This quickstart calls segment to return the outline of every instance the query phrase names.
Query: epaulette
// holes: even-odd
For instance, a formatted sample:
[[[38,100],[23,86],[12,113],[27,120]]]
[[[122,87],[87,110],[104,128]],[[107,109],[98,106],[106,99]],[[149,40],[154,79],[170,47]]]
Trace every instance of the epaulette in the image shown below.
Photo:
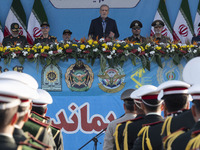
[[[45,117],[33,111],[31,111],[31,116],[30,114],[31,118],[35,118],[39,120],[44,123],[46,123],[47,120],[49,120]]]
[[[42,37],[38,36],[40,37],[35,37],[35,39],[40,39]]]
[[[28,132],[25,132],[25,135],[27,139],[25,142],[27,142],[33,145],[44,148],[51,148],[49,146],[36,139],[33,135]]]
[[[165,122],[163,121],[159,121],[157,122],[156,122],[145,124],[141,125],[144,127],[145,126],[152,126]]]
[[[184,133],[186,133],[184,132],[188,129],[184,128],[182,128],[178,130],[167,136],[163,138],[163,148],[166,149],[171,148],[171,146],[175,139]]]
[[[58,130],[61,130],[61,128],[57,126],[50,124],[50,126]]]
[[[57,38],[55,36],[51,36],[51,38]]]
[[[197,131],[193,131],[191,134],[191,137],[194,137],[198,135],[199,133],[200,135],[200,130],[195,130]]]
[[[29,121],[33,122],[43,127],[48,128],[50,126],[48,124],[40,122],[40,121],[34,118],[30,118],[29,116]]]
[[[17,150],[49,150],[49,148],[43,148],[33,145],[29,143],[24,142],[20,142],[17,148]]]

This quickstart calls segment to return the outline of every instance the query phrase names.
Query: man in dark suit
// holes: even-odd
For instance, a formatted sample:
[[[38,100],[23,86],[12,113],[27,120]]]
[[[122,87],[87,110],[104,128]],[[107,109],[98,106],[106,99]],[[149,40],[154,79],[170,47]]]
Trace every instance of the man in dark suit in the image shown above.
[[[90,27],[88,35],[90,39],[91,38],[95,40],[98,38],[98,39],[102,38],[106,38],[107,40],[111,40],[115,38],[115,39],[119,37],[118,29],[117,28],[116,21],[108,17],[109,11],[109,6],[104,4],[100,6],[100,17],[97,18],[92,20],[90,26]]]

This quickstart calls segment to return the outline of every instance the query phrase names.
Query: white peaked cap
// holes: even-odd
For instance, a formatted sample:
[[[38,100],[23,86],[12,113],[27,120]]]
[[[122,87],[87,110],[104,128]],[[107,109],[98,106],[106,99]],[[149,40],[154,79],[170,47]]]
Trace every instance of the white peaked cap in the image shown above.
[[[190,86],[189,84],[182,81],[176,80],[171,80],[164,82],[158,86],[158,90],[160,91],[163,90],[163,95],[176,94],[188,94],[188,89]]]
[[[141,97],[137,96],[139,91],[140,91],[140,88],[137,89],[131,93],[130,97],[133,99],[141,99]]]
[[[188,90],[188,93],[191,94],[193,100],[198,100],[196,99],[200,100],[200,84],[194,84],[196,85],[192,85]]]
[[[157,94],[157,96],[159,92],[156,86],[150,85],[145,85],[141,86],[138,90],[139,90],[137,94],[138,97],[141,97],[147,95],[152,95]]]
[[[50,94],[46,91],[42,89],[37,89],[38,95],[39,93],[39,98],[37,99],[33,99],[33,106],[35,106],[35,104],[52,104],[53,100]]]
[[[200,57],[196,57],[192,59],[188,62],[187,63],[184,68],[183,71],[183,80],[188,83],[192,85],[195,84],[200,84],[200,76],[199,78],[200,72]]]
[[[6,71],[8,72],[4,72],[0,74],[0,79],[3,79],[16,80],[23,83],[24,84],[25,84],[30,87],[34,89],[37,89],[38,88],[38,84],[36,80],[30,75],[26,73],[23,73],[15,71]]]

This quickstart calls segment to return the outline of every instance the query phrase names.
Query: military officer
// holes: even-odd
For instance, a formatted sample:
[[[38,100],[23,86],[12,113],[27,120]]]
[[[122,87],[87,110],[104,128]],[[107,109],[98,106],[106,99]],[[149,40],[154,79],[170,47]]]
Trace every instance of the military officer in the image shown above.
[[[20,35],[19,33],[20,29],[19,28],[19,24],[17,23],[12,23],[10,28],[11,30],[11,34],[5,37],[4,36],[3,43],[2,41],[3,46],[9,46],[13,47],[17,45],[17,46],[24,47],[26,45],[28,45],[26,37],[24,35]]]
[[[133,35],[124,39],[126,41],[134,42],[139,43],[143,43],[146,39],[146,38],[140,35],[141,29],[143,26],[141,22],[137,20],[134,20],[130,25],[131,30],[132,28],[132,33]]]
[[[38,120],[42,123],[46,123],[50,125],[50,127],[53,137],[55,143],[57,148],[57,150],[64,150],[63,142],[63,138],[62,133],[60,128],[51,124],[50,123],[50,117],[48,117],[46,116],[47,110],[47,105],[52,103],[53,101],[53,100],[50,94],[46,91],[42,89],[38,89],[39,98],[37,99],[33,99],[32,104],[31,118],[37,119]]]
[[[199,47],[200,43],[200,35],[195,36],[197,35],[193,36],[191,42],[193,44],[196,43]],[[200,27],[200,23],[199,22],[198,27]]]
[[[143,119],[144,119],[145,114],[141,107],[141,97],[139,97],[136,95],[139,90],[139,88],[131,93],[130,97],[133,101],[134,103],[134,111],[135,111],[137,116],[134,119],[123,122],[118,124],[115,132],[115,148],[113,149],[128,149],[132,148],[132,147],[134,140],[134,136],[131,132],[130,135],[127,131],[127,129],[128,125],[134,122],[139,122]],[[135,137],[137,137],[137,134],[135,134]],[[139,132],[139,129],[138,130]]]
[[[57,38],[53,36],[51,36],[49,35],[50,27],[49,23],[48,22],[44,22],[41,24],[41,28],[42,34],[41,36],[36,38],[34,42],[34,44],[40,43],[40,44],[44,45],[51,44],[55,44],[53,43],[57,42]]]
[[[130,97],[130,94],[135,90],[133,89],[128,89],[124,91],[121,96],[121,100],[125,101],[124,102],[123,106],[125,111],[125,115],[118,119],[114,120],[111,122],[109,124],[105,133],[104,141],[103,150],[112,150],[114,147],[115,139],[113,135],[115,133],[115,129],[118,123],[122,122],[127,120],[134,119],[136,115],[134,113],[134,105],[133,101]]]
[[[66,44],[68,42],[72,42],[71,39],[72,32],[68,29],[67,29],[63,31],[63,37],[62,35],[63,39],[63,43]]]
[[[158,42],[159,43],[166,43],[171,41],[169,37],[162,35],[162,31],[164,27],[164,22],[160,20],[155,20],[152,24],[152,25],[154,28],[154,30],[155,34],[151,37],[153,40]]]

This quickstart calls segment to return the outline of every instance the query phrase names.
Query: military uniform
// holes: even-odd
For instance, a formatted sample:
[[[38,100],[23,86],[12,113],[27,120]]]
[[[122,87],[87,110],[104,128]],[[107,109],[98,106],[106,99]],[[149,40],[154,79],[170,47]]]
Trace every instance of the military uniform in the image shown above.
[[[54,36],[50,36],[50,35],[46,38],[45,38],[42,36],[35,38],[34,44],[41,43],[42,45],[53,44],[57,41],[57,38]]]
[[[50,123],[50,118],[46,116],[44,117],[40,115],[35,112],[32,112],[31,114],[31,118],[34,118],[42,122],[50,125],[51,130],[55,144],[56,144],[57,150],[63,150],[63,138],[62,133],[60,128],[52,125]]]
[[[144,125],[144,126],[140,131],[138,134],[138,138],[135,141],[134,146],[132,150],[140,150],[142,149],[149,150],[147,149],[151,150],[149,149],[157,150],[161,150],[162,148],[162,139],[160,135],[161,130],[163,122],[163,121],[164,120],[160,121]]]
[[[137,20],[134,20],[130,25],[131,30],[132,28],[133,35],[124,39],[126,41],[134,42],[138,43],[142,43],[145,42],[146,38],[140,35],[140,31],[143,26],[141,22]],[[133,30],[138,30],[137,33]],[[139,35],[134,35],[137,34]]]
[[[192,37],[191,44],[197,43],[198,47],[200,44],[200,35]]]
[[[152,37],[153,41],[157,41],[159,43],[167,43],[171,41],[169,37],[162,35],[160,36],[162,37],[156,37],[155,33]]]
[[[2,46],[12,46],[12,47],[16,45],[16,44],[20,44],[21,47],[23,47],[28,44],[27,41],[26,37],[23,35],[19,35],[16,37],[11,36],[13,35],[10,35],[6,36],[3,40],[2,44],[4,45]]]
[[[3,135],[0,134],[0,149],[3,150],[16,150],[17,146],[13,137],[11,137]]]
[[[115,135],[116,133],[115,141],[115,148],[113,149],[117,149],[116,147],[118,147],[121,149],[119,150],[123,150],[125,145],[128,145],[129,150],[131,148],[132,148],[133,143],[137,136],[138,131],[139,132],[140,128],[138,127],[134,129],[139,130],[134,132],[132,132],[128,131],[127,133],[128,127],[129,129],[131,125],[134,124],[136,125],[137,124],[143,120],[145,115],[137,115],[135,119],[126,121],[126,122],[119,123],[117,126],[119,127],[117,129],[116,127]],[[124,139],[126,139],[129,141],[124,141]],[[123,137],[126,136],[127,138]],[[127,143],[124,143],[125,142]]]

